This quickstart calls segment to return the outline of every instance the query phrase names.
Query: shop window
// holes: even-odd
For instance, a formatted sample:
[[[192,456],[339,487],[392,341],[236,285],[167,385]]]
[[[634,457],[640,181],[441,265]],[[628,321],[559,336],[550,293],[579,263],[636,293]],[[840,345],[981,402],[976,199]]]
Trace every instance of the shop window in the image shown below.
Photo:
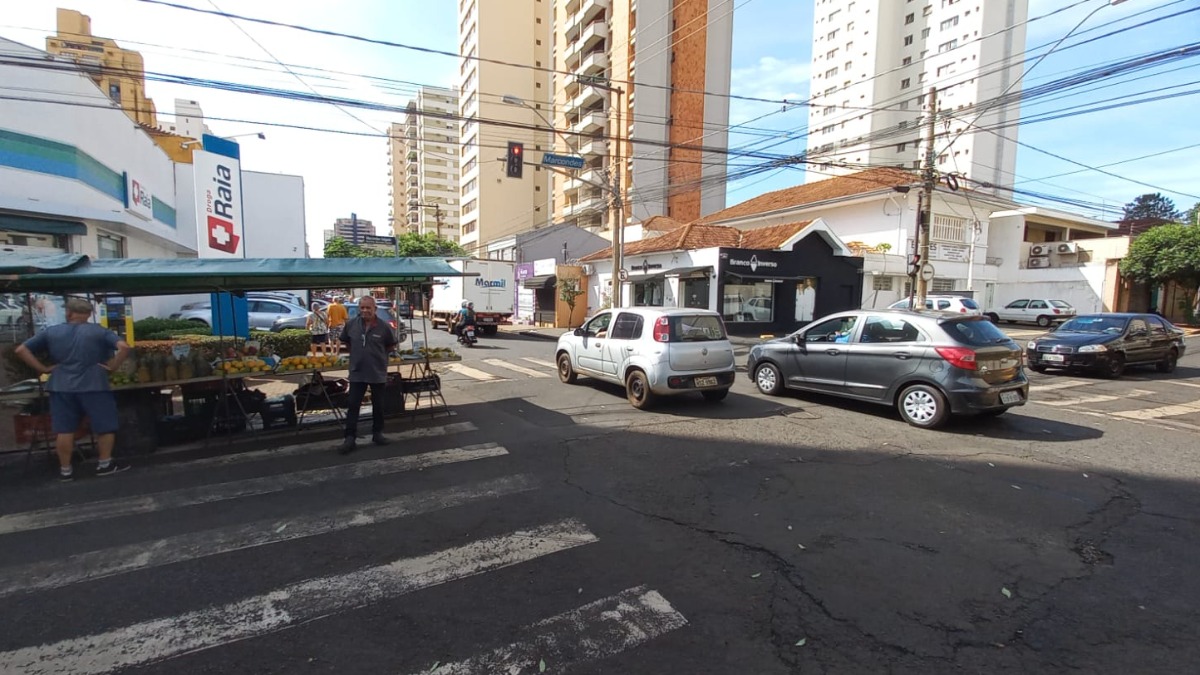
[[[637,340],[642,336],[644,320],[641,315],[629,313],[621,313],[617,317],[613,324],[609,337],[613,339]]]
[[[763,282],[751,282],[734,278],[726,282],[723,305],[723,314],[726,321],[741,322],[772,322],[774,318],[774,284]]]
[[[633,302],[634,306],[649,306],[660,307],[664,305],[664,282],[660,280],[633,283]]]
[[[683,306],[688,308],[709,309],[710,282],[708,278],[701,279],[687,279],[680,282],[681,289],[680,293]]]
[[[950,293],[955,291],[955,279],[935,278],[930,282],[929,293]]]
[[[103,259],[118,259],[126,257],[125,246],[125,241],[123,237],[101,233],[97,235],[98,239],[98,258]]]

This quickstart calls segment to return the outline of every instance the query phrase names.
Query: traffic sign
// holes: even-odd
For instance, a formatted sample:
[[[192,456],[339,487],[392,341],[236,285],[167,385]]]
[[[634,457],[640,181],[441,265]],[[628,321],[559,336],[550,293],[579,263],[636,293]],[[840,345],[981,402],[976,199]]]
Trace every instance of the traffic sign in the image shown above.
[[[927,282],[932,281],[935,275],[935,270],[933,265],[929,263],[925,263],[921,268],[920,273],[922,279]]]
[[[579,156],[560,155],[551,153],[544,153],[542,156],[542,165],[549,166],[555,166],[574,169],[580,169],[584,167],[585,163],[584,159]]]
[[[628,270],[621,268],[618,273],[619,280],[623,282],[628,280],[629,276]]]
[[[365,235],[361,237],[361,243],[365,245],[381,245],[394,246],[396,243],[396,238],[392,236]]]

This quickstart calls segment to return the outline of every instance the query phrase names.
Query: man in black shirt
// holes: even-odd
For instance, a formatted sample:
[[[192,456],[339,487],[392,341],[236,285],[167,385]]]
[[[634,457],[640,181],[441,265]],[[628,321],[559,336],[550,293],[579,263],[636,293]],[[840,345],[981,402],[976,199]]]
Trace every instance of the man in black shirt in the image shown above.
[[[384,401],[388,362],[388,355],[398,343],[392,328],[376,316],[376,305],[373,297],[365,296],[360,299],[358,315],[346,323],[341,334],[341,339],[349,351],[349,398],[344,441],[340,449],[340,454],[347,454],[356,448],[357,425],[362,401],[369,385],[372,398],[372,440],[377,445],[385,445],[389,440],[383,435],[384,421]]]

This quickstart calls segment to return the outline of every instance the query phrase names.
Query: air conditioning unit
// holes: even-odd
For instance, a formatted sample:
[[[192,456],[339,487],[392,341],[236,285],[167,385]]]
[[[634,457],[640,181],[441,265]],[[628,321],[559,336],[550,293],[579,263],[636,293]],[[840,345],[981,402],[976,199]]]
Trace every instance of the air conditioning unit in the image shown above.
[[[1049,255],[1051,248],[1051,244],[1038,244],[1030,247],[1029,256],[1045,256]]]
[[[1074,254],[1078,252],[1076,242],[1061,242],[1056,244],[1054,249],[1056,253],[1061,255]]]
[[[582,264],[582,273],[585,275],[590,276],[595,273],[595,267],[591,264]]]
[[[1050,267],[1050,261],[1048,257],[1030,257],[1028,260],[1028,268],[1046,268]]]

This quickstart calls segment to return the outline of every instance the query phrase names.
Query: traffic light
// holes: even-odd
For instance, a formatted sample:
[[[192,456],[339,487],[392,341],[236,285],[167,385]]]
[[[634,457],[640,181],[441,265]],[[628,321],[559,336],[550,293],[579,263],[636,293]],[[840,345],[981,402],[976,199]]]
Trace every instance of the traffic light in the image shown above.
[[[523,143],[509,141],[508,144],[508,150],[506,158],[506,175],[510,178],[522,178],[523,172]]]
[[[917,254],[910,255],[908,271],[909,275],[914,277],[918,275],[921,268],[921,256]]]

